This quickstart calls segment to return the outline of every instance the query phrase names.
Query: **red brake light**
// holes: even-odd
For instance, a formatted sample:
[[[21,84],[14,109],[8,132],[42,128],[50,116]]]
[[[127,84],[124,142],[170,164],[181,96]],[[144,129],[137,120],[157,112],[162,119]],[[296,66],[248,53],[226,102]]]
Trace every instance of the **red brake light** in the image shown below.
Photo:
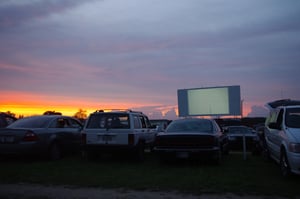
[[[31,131],[27,131],[24,136],[23,139],[23,141],[29,141],[27,142],[36,141],[38,140],[38,136],[33,132]]]

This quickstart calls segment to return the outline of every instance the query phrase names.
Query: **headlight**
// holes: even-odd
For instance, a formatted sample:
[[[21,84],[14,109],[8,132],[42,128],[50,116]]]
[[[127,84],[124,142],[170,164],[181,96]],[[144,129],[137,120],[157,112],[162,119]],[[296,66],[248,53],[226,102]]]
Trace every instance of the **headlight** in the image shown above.
[[[290,142],[289,147],[290,152],[299,153],[300,153],[300,143],[291,143]]]

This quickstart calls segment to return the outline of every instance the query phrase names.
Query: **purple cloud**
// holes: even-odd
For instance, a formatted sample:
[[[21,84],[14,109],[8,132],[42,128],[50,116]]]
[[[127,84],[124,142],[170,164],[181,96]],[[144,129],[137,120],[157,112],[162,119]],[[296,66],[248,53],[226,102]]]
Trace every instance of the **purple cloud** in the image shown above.
[[[79,5],[88,2],[85,0],[62,0],[58,1],[52,0],[43,0],[39,1],[34,1],[30,3],[20,4],[9,4],[2,6],[0,6],[0,30],[18,25],[34,19],[46,17],[51,14],[55,13],[59,13]]]

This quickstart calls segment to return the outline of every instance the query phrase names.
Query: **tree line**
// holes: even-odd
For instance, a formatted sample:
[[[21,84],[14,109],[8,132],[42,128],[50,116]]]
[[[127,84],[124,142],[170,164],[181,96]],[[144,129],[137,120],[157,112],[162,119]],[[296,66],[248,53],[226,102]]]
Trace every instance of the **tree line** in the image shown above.
[[[87,116],[87,111],[80,108],[73,116],[75,118],[82,121],[86,119],[88,115]],[[62,113],[61,112],[57,112],[52,110],[48,110],[43,113],[43,115],[62,115]],[[24,117],[24,115],[18,115],[18,116],[14,113],[10,111],[5,111],[7,112],[3,112],[11,116],[19,119]]]

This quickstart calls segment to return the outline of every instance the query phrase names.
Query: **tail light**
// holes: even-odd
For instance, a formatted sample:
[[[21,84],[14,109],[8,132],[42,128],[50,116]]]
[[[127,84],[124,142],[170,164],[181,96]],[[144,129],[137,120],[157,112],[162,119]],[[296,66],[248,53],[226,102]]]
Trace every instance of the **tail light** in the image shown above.
[[[134,145],[135,140],[134,139],[134,134],[128,134],[128,144],[130,145]]]
[[[24,136],[23,139],[23,141],[28,142],[37,141],[38,139],[38,137],[35,133],[31,131],[27,131]]]

